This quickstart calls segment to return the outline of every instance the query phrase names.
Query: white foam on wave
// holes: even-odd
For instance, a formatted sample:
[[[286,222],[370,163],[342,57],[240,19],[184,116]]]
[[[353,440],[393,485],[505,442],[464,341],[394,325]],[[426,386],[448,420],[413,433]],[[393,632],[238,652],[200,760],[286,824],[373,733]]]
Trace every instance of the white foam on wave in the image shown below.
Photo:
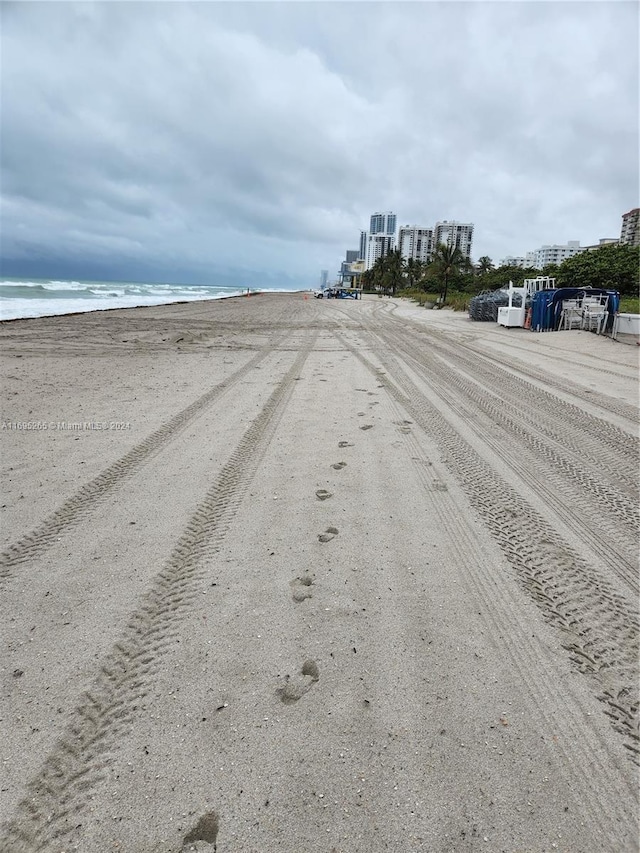
[[[75,281],[57,281],[53,280],[42,284],[42,286],[45,290],[56,291],[85,291],[90,289],[88,284]]]
[[[100,298],[122,297],[126,295],[127,291],[123,289],[121,290],[98,290],[91,288],[87,288],[88,292]]]
[[[147,307],[173,303],[177,301],[203,301],[209,299],[219,299],[242,295],[243,291],[209,292],[190,295],[190,299],[176,298],[177,294],[167,294],[163,297],[149,293],[111,296],[107,299],[99,296],[91,299],[60,298],[55,300],[41,299],[8,298],[0,300],[0,320],[8,320],[61,315],[122,308]]]

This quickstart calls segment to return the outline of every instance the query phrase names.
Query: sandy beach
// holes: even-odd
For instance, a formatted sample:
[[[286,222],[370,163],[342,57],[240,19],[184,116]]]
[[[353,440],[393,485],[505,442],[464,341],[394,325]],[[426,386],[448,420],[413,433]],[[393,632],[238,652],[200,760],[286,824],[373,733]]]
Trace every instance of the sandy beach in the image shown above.
[[[638,850],[638,347],[579,331],[539,334],[470,321],[465,315],[425,310],[402,300],[326,301],[299,292],[2,323],[2,556],[0,564],[2,645],[2,853],[184,853],[376,853],[380,851],[613,853]]]

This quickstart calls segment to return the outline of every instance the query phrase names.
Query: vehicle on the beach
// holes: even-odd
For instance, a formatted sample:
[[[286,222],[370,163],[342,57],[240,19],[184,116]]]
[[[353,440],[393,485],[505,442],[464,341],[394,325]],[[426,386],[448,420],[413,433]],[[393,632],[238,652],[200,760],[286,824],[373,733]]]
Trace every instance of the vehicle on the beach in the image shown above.
[[[343,288],[327,288],[323,291],[319,291],[314,294],[315,298],[324,298],[331,299],[329,298],[344,299],[359,299],[359,291],[355,289]]]

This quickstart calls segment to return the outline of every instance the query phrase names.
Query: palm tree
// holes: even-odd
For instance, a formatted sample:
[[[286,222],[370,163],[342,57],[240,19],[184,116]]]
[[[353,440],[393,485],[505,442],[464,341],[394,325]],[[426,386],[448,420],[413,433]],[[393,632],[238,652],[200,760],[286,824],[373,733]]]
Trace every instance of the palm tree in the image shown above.
[[[422,261],[413,258],[409,258],[404,261],[404,269],[408,281],[409,287],[413,289],[421,280],[424,274],[424,265]]]
[[[494,265],[490,257],[486,256],[481,256],[478,261],[476,269],[479,275],[482,275],[492,270]]]
[[[402,259],[399,250],[392,250],[383,258],[383,281],[385,292],[391,291],[391,294],[395,296],[396,291],[400,286],[402,282]]]
[[[368,269],[363,272],[360,279],[361,285],[364,290],[374,290],[374,274],[372,269]]]
[[[439,244],[434,252],[431,264],[433,270],[442,283],[442,289],[440,299],[441,306],[445,304],[450,280],[468,266],[468,260],[457,246],[451,246],[444,244]]]

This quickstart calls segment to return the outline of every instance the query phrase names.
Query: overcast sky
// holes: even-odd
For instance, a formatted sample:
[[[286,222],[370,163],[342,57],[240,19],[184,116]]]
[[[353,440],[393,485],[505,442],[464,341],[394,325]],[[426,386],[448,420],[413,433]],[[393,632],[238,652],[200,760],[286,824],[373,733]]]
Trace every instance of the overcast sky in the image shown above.
[[[444,219],[475,223],[472,257],[518,255],[544,244],[576,239],[587,245],[620,234],[621,214],[638,205],[639,9],[637,2],[602,2],[398,2],[2,3],[2,274],[297,286],[316,285],[323,267],[334,277],[346,250],[356,247],[373,211],[394,211],[400,224],[430,225]]]

